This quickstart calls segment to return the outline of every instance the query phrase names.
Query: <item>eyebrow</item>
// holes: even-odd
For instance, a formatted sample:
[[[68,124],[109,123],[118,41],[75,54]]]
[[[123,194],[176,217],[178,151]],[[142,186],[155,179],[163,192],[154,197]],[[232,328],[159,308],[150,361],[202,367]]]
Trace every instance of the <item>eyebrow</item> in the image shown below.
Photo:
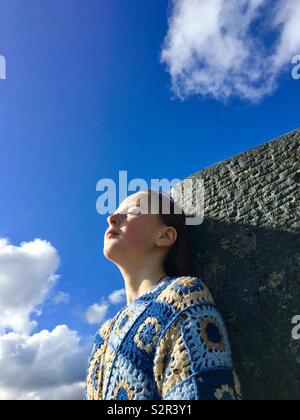
[[[135,203],[135,205],[140,204],[140,198],[138,198]],[[128,208],[132,205],[134,205],[134,203],[131,204],[130,202],[128,206],[127,208]],[[117,213],[119,209],[119,208],[113,213],[113,214]]]

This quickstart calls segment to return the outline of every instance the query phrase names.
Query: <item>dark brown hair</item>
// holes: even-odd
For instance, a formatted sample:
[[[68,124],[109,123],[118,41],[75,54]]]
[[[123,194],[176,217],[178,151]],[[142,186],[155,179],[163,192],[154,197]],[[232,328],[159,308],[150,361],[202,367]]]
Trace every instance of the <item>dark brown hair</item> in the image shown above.
[[[182,208],[181,209],[171,196],[159,190],[143,189],[140,191],[147,191],[149,195],[149,204],[151,207],[151,198],[155,193],[159,195],[159,205],[157,210],[162,221],[166,226],[171,226],[175,228],[177,232],[177,236],[176,240],[166,255],[163,265],[163,269],[168,276],[184,276],[189,275],[189,255],[186,222],[186,216]],[[167,208],[168,212],[163,212],[163,208]],[[175,207],[178,210],[175,212]]]

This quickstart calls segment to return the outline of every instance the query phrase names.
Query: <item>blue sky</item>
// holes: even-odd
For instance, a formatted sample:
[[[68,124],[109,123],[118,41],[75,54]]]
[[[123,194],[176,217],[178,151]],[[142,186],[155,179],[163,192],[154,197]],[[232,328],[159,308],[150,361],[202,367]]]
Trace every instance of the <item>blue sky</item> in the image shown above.
[[[185,81],[179,86],[186,96],[183,100],[174,95],[175,77],[167,63],[160,60],[165,38],[170,28],[171,2],[130,0],[94,0],[36,1],[0,0],[0,54],[6,58],[6,80],[0,80],[0,238],[7,238],[17,254],[22,241],[31,242],[37,238],[50,243],[59,256],[60,264],[54,271],[60,276],[54,288],[49,287],[50,295],[39,303],[40,315],[30,315],[38,324],[29,334],[36,334],[45,329],[51,332],[59,325],[65,324],[85,340],[95,333],[97,326],[88,324],[84,315],[90,305],[101,302],[113,292],[123,287],[123,280],[117,268],[102,255],[103,237],[107,225],[106,216],[96,213],[96,182],[102,178],[111,178],[117,182],[120,170],[128,171],[128,179],[142,178],[149,182],[154,178],[182,179],[206,167],[299,127],[299,105],[300,81],[291,78],[291,55],[300,54],[300,39],[297,31],[299,49],[290,51],[290,59],[268,60],[268,68],[262,55],[255,56],[249,46],[248,57],[239,64],[252,71],[265,71],[247,96],[233,93],[236,80],[230,80],[230,70],[226,73],[223,60],[228,52],[220,47],[215,53],[214,61],[201,68],[208,77],[206,86],[193,85],[193,94],[186,94]],[[267,48],[268,42],[280,42],[264,29],[259,32],[254,25],[248,34],[249,39],[260,38]],[[169,57],[186,65],[175,40],[170,39]],[[53,298],[60,290],[70,296],[69,302],[53,305]],[[208,60],[213,60],[204,43],[198,43],[198,53]],[[267,77],[275,80],[268,94],[261,93]],[[212,78],[221,80],[215,93],[207,96],[204,92],[211,92]],[[121,303],[110,305],[105,317],[114,315],[120,307]],[[235,66],[240,57],[233,54],[233,71],[242,70]],[[252,101],[254,89],[260,92],[259,102]],[[283,11],[284,23],[292,25],[288,14]],[[186,32],[190,44],[197,35]],[[179,10],[177,14],[183,13],[185,23],[190,16]],[[249,74],[242,80],[249,85]],[[227,94],[221,90],[226,81]],[[19,287],[25,287],[20,275]],[[187,79],[194,75],[189,69]],[[207,23],[200,19],[199,26]]]

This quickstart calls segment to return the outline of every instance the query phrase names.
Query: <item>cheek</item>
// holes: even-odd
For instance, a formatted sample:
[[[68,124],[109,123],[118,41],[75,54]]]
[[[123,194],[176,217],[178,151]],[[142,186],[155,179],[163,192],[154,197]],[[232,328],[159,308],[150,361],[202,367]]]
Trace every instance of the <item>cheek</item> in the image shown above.
[[[149,220],[140,218],[127,223],[125,234],[126,242],[130,243],[131,246],[135,247],[140,247],[145,248],[146,244],[151,244],[153,240],[153,229],[150,224]]]

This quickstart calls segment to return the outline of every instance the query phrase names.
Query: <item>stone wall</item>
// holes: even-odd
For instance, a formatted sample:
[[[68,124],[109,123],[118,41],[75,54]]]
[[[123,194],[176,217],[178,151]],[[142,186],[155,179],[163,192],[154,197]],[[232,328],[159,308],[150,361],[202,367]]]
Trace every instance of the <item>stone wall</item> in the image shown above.
[[[191,175],[187,179],[193,180],[203,178],[205,190],[204,222],[198,226],[188,226],[191,268],[190,274],[200,276],[210,288],[215,297],[216,303],[225,320],[230,337],[234,361],[241,383],[245,399],[300,399],[300,341],[293,340],[291,334],[293,326],[291,322],[293,317],[300,314],[299,191],[300,174],[299,157],[300,129],[228,159]],[[182,182],[175,186],[173,193],[175,199]],[[183,205],[183,209],[190,215],[195,214]]]

